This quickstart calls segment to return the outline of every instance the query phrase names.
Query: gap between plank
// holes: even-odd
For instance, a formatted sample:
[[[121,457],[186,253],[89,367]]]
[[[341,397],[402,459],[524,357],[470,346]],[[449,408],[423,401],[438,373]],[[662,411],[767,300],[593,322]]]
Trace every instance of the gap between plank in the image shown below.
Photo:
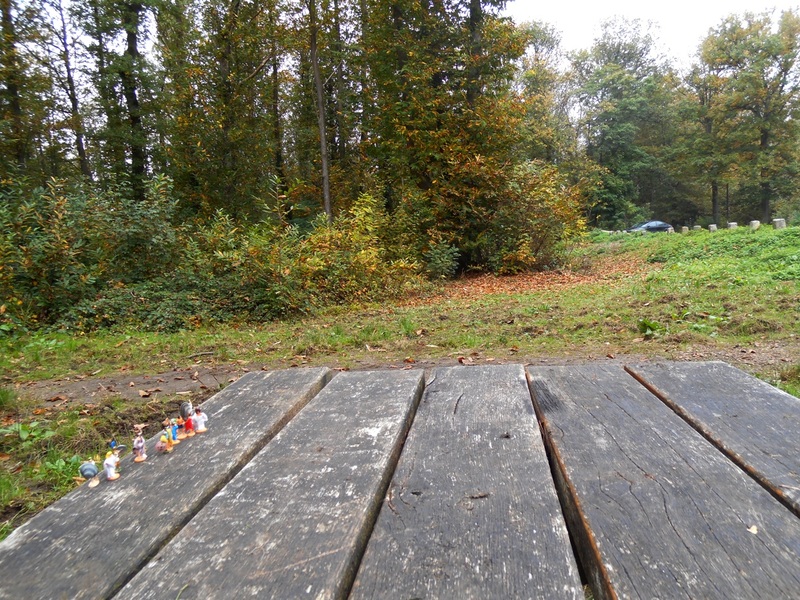
[[[391,452],[384,475],[372,500],[368,515],[365,519],[354,550],[349,568],[347,568],[340,587],[340,594],[336,595],[337,600],[346,600],[350,595],[370,538],[373,532],[401,455],[420,403],[426,388],[426,376],[422,375],[414,395],[414,400],[403,425],[404,430],[399,437],[398,442]]]
[[[724,446],[721,441],[717,440],[696,421],[692,417],[686,410],[663,394],[654,386],[641,377],[630,367],[626,365],[623,369],[692,428],[756,482],[793,514],[800,519],[800,509],[794,506],[783,496],[781,491],[777,489],[758,471],[746,462],[743,458]]]
[[[113,599],[135,576],[139,574],[156,555],[173,540],[190,521],[275,437],[333,378],[333,373],[328,372],[323,378],[319,389],[310,389],[306,398],[297,403],[278,420],[268,434],[239,460],[222,480],[200,499],[191,512],[172,529],[164,540],[152,549],[135,567],[127,577],[106,596],[107,600]]]
[[[541,410],[537,396],[533,379],[526,368],[525,372],[532,404],[536,414],[550,469],[575,558],[583,581],[588,584],[596,600],[618,600],[617,595],[612,586],[599,552],[594,536],[589,525],[585,520],[578,495],[567,474],[566,468],[547,428],[546,418]],[[545,394],[550,394],[549,390],[537,390]],[[542,381],[541,386],[547,386]]]

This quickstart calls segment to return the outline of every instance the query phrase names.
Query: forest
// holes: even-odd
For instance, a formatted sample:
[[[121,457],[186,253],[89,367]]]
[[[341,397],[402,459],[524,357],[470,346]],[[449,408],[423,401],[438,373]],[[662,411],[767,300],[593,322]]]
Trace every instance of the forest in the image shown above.
[[[658,53],[655,38],[642,23],[620,18],[603,23],[601,35],[580,52],[564,53],[554,27],[542,22],[517,24],[502,16],[503,0],[0,0],[0,337],[47,327],[79,332],[118,327],[173,331],[206,323],[274,319],[332,305],[372,301],[412,294],[434,281],[472,270],[504,274],[557,268],[564,249],[591,228],[618,230],[653,217],[679,226],[782,217],[800,223],[800,196],[797,190],[800,17],[795,12],[730,15],[710,30],[687,70]]]

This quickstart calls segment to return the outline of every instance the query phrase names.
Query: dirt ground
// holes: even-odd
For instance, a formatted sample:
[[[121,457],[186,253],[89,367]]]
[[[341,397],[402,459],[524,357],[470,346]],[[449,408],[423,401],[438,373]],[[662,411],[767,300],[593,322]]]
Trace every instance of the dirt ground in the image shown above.
[[[17,387],[20,393],[33,397],[52,408],[63,408],[72,403],[94,403],[115,397],[148,401],[161,397],[186,397],[196,403],[208,397],[249,371],[283,368],[274,364],[233,362],[217,363],[210,357],[197,357],[197,361],[178,366],[169,371],[141,376],[127,376],[123,373],[105,377],[76,377],[27,383]],[[424,303],[436,303],[449,298],[476,299],[488,293],[515,293],[564,288],[600,281],[610,282],[624,278],[643,276],[654,266],[630,260],[623,262],[610,260],[586,273],[562,272],[531,273],[508,277],[485,275],[460,279],[447,286],[439,297],[425,299]],[[752,346],[723,348],[693,344],[692,349],[668,352],[662,359],[685,361],[724,361],[749,373],[777,377],[780,371],[800,357],[800,339],[793,338],[788,342],[756,342]],[[605,362],[632,363],[653,360],[650,356],[643,354],[604,356],[577,353],[570,356],[557,358],[514,356],[502,359],[478,355],[467,357],[461,364],[487,364],[518,363],[526,365],[559,365],[601,360]],[[411,364],[371,361],[356,362],[356,369],[428,368],[460,364],[456,357],[447,359],[418,360]],[[319,356],[310,366],[326,366],[337,369],[336,357]]]
[[[225,386],[250,371],[269,370],[267,366],[257,363],[226,363],[222,364],[193,364],[158,374],[127,377],[123,375],[97,378],[83,377],[41,381],[24,384],[18,388],[20,392],[38,399],[54,407],[80,402],[97,402],[113,397],[120,397],[130,400],[144,400],[162,396],[186,396],[196,401],[209,397]],[[689,351],[678,353],[670,359],[682,361],[723,361],[751,373],[777,372],[800,356],[800,344],[760,343],[751,348],[722,349],[711,347],[695,347]],[[514,357],[506,359],[483,359],[479,356],[470,357],[468,364],[490,364],[517,363],[527,365],[553,365],[576,364],[597,360],[612,363],[633,363],[654,360],[645,355],[617,355],[612,357],[575,356],[554,358],[532,357]],[[457,365],[458,359],[419,360],[413,364],[368,362],[358,365],[358,369],[428,368]],[[321,359],[312,366],[329,366],[336,368],[335,364],[326,365],[325,359]]]

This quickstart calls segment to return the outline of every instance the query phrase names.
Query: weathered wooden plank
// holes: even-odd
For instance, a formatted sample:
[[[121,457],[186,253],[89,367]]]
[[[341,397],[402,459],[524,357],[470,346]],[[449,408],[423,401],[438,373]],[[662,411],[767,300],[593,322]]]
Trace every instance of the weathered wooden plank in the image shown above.
[[[800,521],[765,490],[618,366],[528,368],[533,395],[566,509],[567,520],[596,598],[795,598],[800,588]]]
[[[326,368],[248,374],[201,405],[211,418],[207,432],[184,441],[168,456],[154,452],[155,438],[149,440],[148,461],[134,465],[130,456],[123,459],[120,480],[102,483],[94,489],[82,486],[55,503],[12,534],[0,546],[0,598],[74,599],[107,597],[122,585],[171,537],[259,450],[326,384],[332,373]]]
[[[350,598],[583,598],[581,583],[533,409],[523,367],[519,365],[438,368],[429,382],[356,579]]]
[[[631,374],[704,436],[790,508],[796,515],[800,516],[800,400],[725,363],[719,362],[646,364],[625,367]]]
[[[382,372],[348,372],[340,374],[176,536],[150,564],[122,590],[117,598],[170,598],[193,599],[258,597],[263,598],[341,598],[348,591],[423,388],[423,371],[386,371]]]

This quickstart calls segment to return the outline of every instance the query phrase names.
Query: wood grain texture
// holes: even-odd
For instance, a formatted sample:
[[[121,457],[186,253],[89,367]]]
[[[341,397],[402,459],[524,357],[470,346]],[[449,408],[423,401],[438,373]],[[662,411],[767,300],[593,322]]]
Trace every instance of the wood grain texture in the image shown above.
[[[530,367],[528,368],[534,399],[567,503],[567,517],[577,541],[584,566],[588,569],[596,598],[723,598],[752,599],[797,597],[800,586],[800,521],[796,517],[619,366]]]
[[[800,400],[725,363],[719,362],[646,364],[626,367],[628,371],[704,436],[790,508],[796,515],[800,517]]]
[[[159,455],[154,451],[157,435],[148,441],[148,461],[135,464],[129,454],[121,463],[121,478],[113,482],[102,481],[94,490],[83,485],[52,505],[13,533],[0,544],[0,598],[52,599],[107,598],[126,581],[283,427],[288,420],[320,390],[330,378],[331,372],[323,368],[248,374],[201,405],[209,416],[208,431],[181,442],[170,455]]]
[[[423,371],[386,371],[382,372],[346,372],[337,375],[316,398],[203,509],[116,598],[120,599],[159,598],[204,599],[217,598],[340,598],[347,594],[423,388]]]
[[[427,387],[352,590],[351,599],[376,598],[583,598],[582,588],[533,410],[523,367],[519,365],[504,366],[436,368]]]

